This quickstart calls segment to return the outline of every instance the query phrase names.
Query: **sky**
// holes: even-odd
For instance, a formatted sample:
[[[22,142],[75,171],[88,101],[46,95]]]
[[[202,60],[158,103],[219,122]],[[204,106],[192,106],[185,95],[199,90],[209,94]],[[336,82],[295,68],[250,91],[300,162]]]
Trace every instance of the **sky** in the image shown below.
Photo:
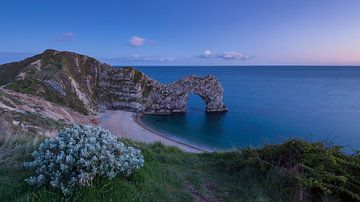
[[[102,1],[64,0],[60,1],[38,0],[0,0],[0,64],[16,60],[42,52],[46,49],[66,50],[85,54],[114,65],[360,65],[360,1],[356,0],[195,0],[124,0]]]

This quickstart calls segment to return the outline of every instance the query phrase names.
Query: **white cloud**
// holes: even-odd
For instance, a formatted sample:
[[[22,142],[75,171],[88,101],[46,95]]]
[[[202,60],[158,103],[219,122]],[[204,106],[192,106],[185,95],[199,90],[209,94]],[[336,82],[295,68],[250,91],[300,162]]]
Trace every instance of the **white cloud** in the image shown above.
[[[104,58],[104,60],[108,61],[111,63],[128,63],[128,62],[132,63],[136,62],[147,63],[155,63],[153,64],[162,63],[171,63],[176,62],[183,61],[186,59],[173,56],[146,56],[135,54],[134,55],[128,56],[118,57],[108,58]]]
[[[208,58],[213,58],[216,56],[209,50],[204,50],[203,54],[198,57],[203,58],[205,58],[210,59]]]
[[[175,57],[167,56],[144,56],[135,54],[129,57],[124,57],[122,58],[126,60],[137,61],[150,61],[157,62],[155,61],[162,62],[168,62],[181,61],[184,59]]]
[[[134,47],[140,47],[144,45],[145,39],[145,38],[140,37],[136,36],[132,36],[130,40],[129,39],[129,44]]]
[[[205,50],[202,54],[198,56],[198,58],[209,59],[216,59],[233,60],[246,60],[252,58],[249,56],[247,56],[239,52],[235,51],[231,51],[219,52],[220,53],[213,52],[209,50]]]
[[[227,60],[245,60],[250,58],[250,56],[247,56],[239,52],[233,51],[228,51],[224,52],[217,57]]]

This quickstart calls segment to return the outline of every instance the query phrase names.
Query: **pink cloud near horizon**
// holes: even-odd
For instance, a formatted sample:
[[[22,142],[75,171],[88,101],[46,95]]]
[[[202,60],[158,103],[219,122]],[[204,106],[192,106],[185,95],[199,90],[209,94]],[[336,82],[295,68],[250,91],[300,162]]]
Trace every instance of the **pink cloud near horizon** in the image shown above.
[[[146,39],[138,36],[132,36],[129,40],[129,44],[134,47],[140,47],[144,45],[145,40]]]

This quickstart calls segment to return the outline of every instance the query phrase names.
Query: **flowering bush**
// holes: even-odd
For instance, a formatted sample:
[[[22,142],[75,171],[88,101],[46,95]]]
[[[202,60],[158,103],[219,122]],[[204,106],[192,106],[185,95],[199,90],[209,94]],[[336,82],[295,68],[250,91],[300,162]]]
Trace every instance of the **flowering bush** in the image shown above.
[[[60,131],[58,137],[45,140],[39,147],[39,149],[32,154],[34,160],[30,162],[26,162],[25,166],[36,170],[36,175],[26,179],[29,184],[38,186],[45,185],[49,185],[54,188],[59,188],[64,195],[69,195],[77,187],[83,187],[90,186],[95,177],[101,176],[109,178],[113,178],[118,174],[128,176],[143,165],[144,159],[139,150],[132,147],[127,147],[115,137],[110,132],[99,127],[94,127],[86,125],[77,125]]]

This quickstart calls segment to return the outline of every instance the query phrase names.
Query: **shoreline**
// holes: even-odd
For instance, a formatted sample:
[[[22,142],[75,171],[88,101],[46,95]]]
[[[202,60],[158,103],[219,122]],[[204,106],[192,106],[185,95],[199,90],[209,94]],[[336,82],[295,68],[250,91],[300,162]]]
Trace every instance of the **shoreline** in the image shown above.
[[[160,142],[168,146],[174,146],[184,151],[193,153],[212,152],[212,150],[195,145],[170,137],[152,129],[147,126],[140,121],[140,116],[133,112],[124,111],[118,110],[114,111],[110,110],[105,112],[98,115],[100,121],[99,126],[111,131],[114,135],[136,141],[146,143],[151,143]]]
[[[161,137],[177,143],[182,145],[196,149],[203,152],[212,152],[214,151],[208,148],[201,147],[201,146],[189,143],[188,143],[185,141],[180,140],[169,136],[165,135],[164,134],[149,127],[140,120],[140,115],[138,114],[134,114],[133,117],[135,122],[140,126],[146,130],[147,130]]]

